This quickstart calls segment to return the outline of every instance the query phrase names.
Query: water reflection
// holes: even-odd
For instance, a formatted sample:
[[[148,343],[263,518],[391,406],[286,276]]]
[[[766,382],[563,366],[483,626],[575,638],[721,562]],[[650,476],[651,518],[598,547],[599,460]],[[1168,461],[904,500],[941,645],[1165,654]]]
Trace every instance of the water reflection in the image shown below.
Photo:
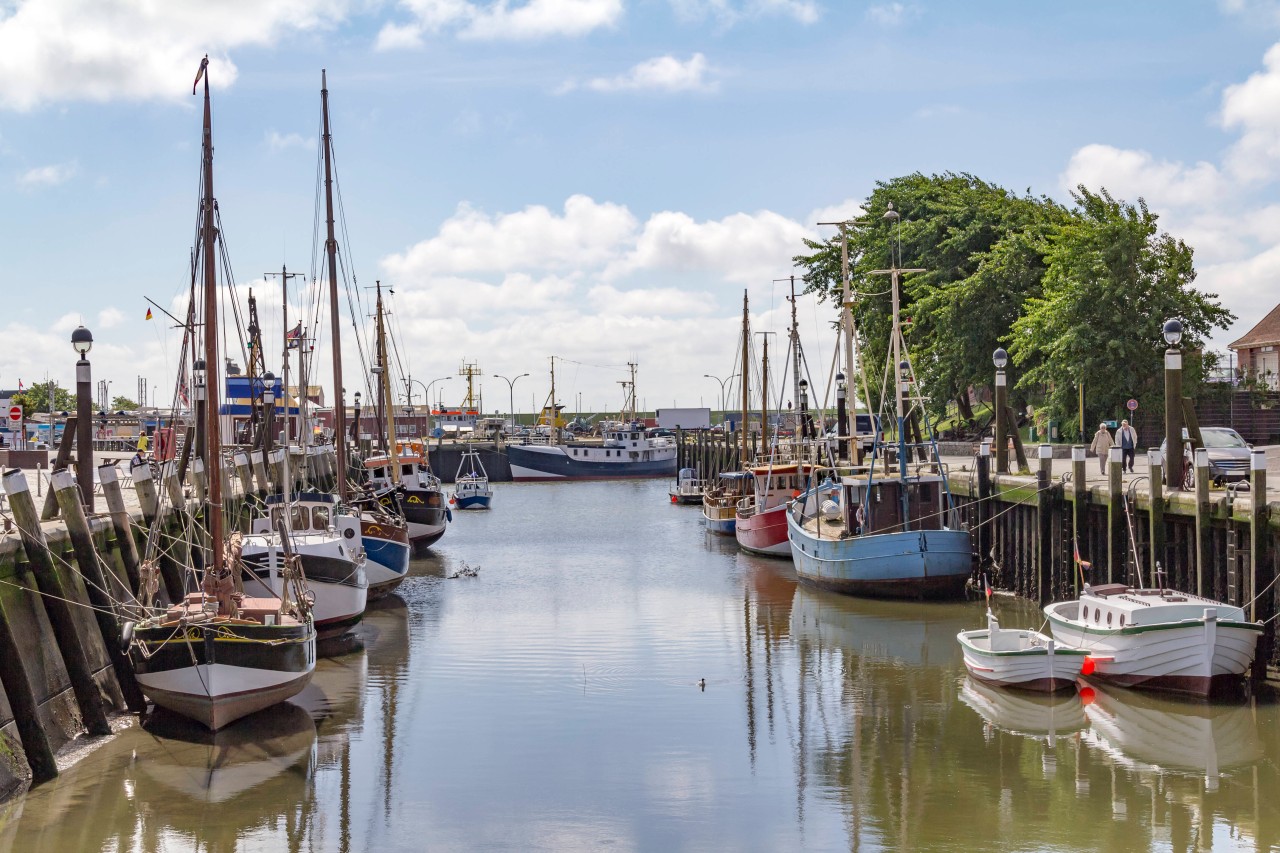
[[[1044,694],[996,687],[966,676],[961,689],[960,700],[979,714],[990,729],[1003,731],[1043,741],[1050,747],[1054,747],[1058,736],[1075,732],[1085,727],[1087,721],[1083,704],[1078,694]]]

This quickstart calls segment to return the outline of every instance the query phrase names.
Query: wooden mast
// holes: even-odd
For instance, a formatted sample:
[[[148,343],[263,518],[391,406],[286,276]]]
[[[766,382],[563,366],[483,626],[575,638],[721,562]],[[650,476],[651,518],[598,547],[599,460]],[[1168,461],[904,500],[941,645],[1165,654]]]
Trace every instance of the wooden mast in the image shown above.
[[[218,235],[214,223],[213,168],[213,148],[211,134],[211,109],[207,54],[201,62],[200,75],[204,79],[202,156],[203,162],[202,239],[204,274],[204,358],[206,365],[205,447],[206,451],[205,465],[208,485],[207,521],[211,544],[210,565],[216,577],[224,567],[223,554],[223,512],[220,425],[220,378],[222,373],[218,345],[218,303],[215,242]]]
[[[334,393],[334,429],[336,462],[340,499],[345,503],[349,498],[346,429],[345,396],[343,384],[340,339],[339,307],[336,258],[337,244],[335,237],[332,186],[331,143],[326,72],[322,68],[322,109],[325,185],[326,219],[326,250],[328,266]]]
[[[387,430],[387,447],[391,462],[392,480],[397,485],[401,483],[400,464],[395,429],[394,406],[394,397],[391,390],[389,365],[387,355],[385,332],[384,311],[380,282],[377,280],[377,315],[376,320],[379,367],[381,372],[379,389],[383,404]]]
[[[767,457],[770,452],[769,432],[768,387],[768,372],[769,368],[768,357],[768,338],[769,332],[762,332],[763,339],[762,362],[762,448]]]
[[[741,369],[742,401],[740,430],[741,454],[741,464],[745,466],[749,461],[748,411],[749,407],[749,349],[750,337],[748,292],[744,289],[743,329]]]

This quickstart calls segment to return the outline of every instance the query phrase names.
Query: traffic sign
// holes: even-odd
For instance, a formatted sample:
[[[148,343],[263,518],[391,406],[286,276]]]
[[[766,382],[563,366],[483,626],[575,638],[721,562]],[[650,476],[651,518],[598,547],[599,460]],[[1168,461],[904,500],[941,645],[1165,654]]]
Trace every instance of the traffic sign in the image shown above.
[[[15,423],[21,422],[23,418],[23,408],[19,405],[11,405],[8,411],[8,418],[10,422]]]
[[[1131,412],[1135,411],[1138,407],[1138,401],[1132,398],[1127,401],[1126,405],[1127,409]]]

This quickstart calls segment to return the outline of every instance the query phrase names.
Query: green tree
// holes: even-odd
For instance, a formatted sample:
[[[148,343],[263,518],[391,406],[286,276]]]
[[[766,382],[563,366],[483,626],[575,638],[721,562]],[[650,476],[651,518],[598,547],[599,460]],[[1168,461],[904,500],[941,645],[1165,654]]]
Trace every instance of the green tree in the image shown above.
[[[52,390],[53,402],[52,407],[54,411],[74,411],[76,407],[75,395],[54,382],[49,383],[36,383],[20,392],[12,398],[13,403],[24,407],[26,412],[46,412],[50,410],[50,394]]]
[[[126,410],[135,410],[139,407],[137,403],[125,396],[121,395],[116,395],[111,402],[111,407],[113,411]]]
[[[1086,425],[1120,412],[1127,396],[1162,395],[1162,325],[1167,318],[1177,317],[1184,323],[1183,351],[1191,355],[1184,366],[1184,389],[1192,395],[1203,378],[1204,363],[1197,354],[1211,328],[1226,328],[1235,317],[1209,294],[1194,289],[1193,250],[1183,242],[1159,231],[1157,220],[1140,198],[1136,206],[1114,199],[1104,188],[1095,194],[1081,185],[1073,195],[1076,205],[1069,220],[1057,225],[1043,241],[1044,273],[1040,293],[1027,299],[1023,312],[1005,338],[1013,362],[1024,369],[1018,384],[1026,392],[1041,398],[1051,417],[1061,418],[1072,435],[1077,431],[1077,391],[1083,377],[1086,394]]]

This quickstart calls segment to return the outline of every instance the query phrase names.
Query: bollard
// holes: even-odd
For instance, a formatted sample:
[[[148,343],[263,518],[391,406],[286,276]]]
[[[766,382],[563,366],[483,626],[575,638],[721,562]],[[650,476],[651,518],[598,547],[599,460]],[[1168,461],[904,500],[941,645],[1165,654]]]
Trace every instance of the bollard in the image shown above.
[[[1195,575],[1195,591],[1197,595],[1204,596],[1204,579],[1206,567],[1212,565],[1211,510],[1210,502],[1209,463],[1207,449],[1201,448],[1195,451],[1194,463],[1195,467],[1195,514],[1196,536]]]
[[[82,505],[76,481],[68,470],[54,475],[51,484],[62,513],[80,572],[85,581],[85,591],[94,613],[106,652],[113,668],[127,706],[131,712],[140,713],[145,710],[145,701],[136,681],[133,670],[121,646],[121,629],[108,591],[109,587],[101,567],[89,524]]]
[[[140,578],[138,552],[132,530],[131,520],[124,503],[118,469],[113,465],[105,465],[99,467],[99,481],[102,485],[108,513],[112,523],[117,548],[127,576],[131,594],[136,596],[139,590]]]
[[[1123,568],[1127,550],[1123,501],[1122,470],[1122,452],[1120,447],[1114,446],[1109,449],[1108,466],[1108,518],[1107,541],[1108,564],[1107,569],[1107,582],[1124,581],[1123,575],[1117,580],[1117,570]]]
[[[71,601],[56,571],[41,528],[36,507],[22,470],[14,469],[4,473],[3,482],[28,560],[78,704],[86,730],[92,735],[105,735],[111,732],[101,694],[96,683],[70,609]]]
[[[1042,606],[1052,602],[1052,494],[1050,488],[1052,473],[1052,447],[1046,443],[1038,445],[1038,469],[1036,473],[1037,491],[1037,582],[1039,602]]]
[[[1148,513],[1150,540],[1148,560],[1148,575],[1152,586],[1157,586],[1157,566],[1164,566],[1172,569],[1172,564],[1165,552],[1166,535],[1164,518],[1165,504],[1163,496],[1163,454],[1157,449],[1148,449],[1150,499]]]

